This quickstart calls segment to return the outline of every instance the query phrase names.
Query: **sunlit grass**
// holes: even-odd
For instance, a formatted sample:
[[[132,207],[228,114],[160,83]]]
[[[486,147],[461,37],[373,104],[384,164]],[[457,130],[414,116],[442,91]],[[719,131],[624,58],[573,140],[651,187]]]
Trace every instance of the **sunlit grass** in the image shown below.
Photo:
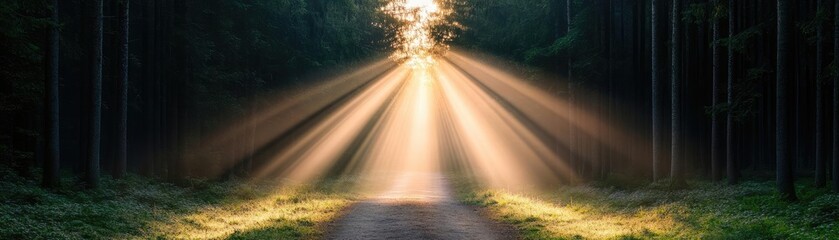
[[[275,184],[250,184],[238,182],[191,181],[183,186],[179,186],[134,176],[121,180],[104,179],[101,189],[88,191],[73,186],[72,181],[66,181],[63,189],[59,191],[47,191],[38,187],[37,182],[20,178],[6,169],[0,169],[0,222],[4,223],[0,230],[0,239],[312,239],[321,237],[326,228],[324,224],[335,218],[341,210],[352,202],[357,196],[345,190],[347,183],[343,181],[324,181],[318,184],[279,187]]]
[[[564,204],[498,190],[487,190],[478,192],[466,199],[472,203],[487,207],[491,212],[493,217],[497,220],[515,225],[525,239],[580,238],[608,239],[634,236],[639,237],[653,236],[672,231],[680,226],[670,216],[649,210],[633,212],[615,213],[602,213],[583,204],[568,203]]]
[[[333,219],[340,210],[347,206],[350,202],[348,195],[320,191],[304,187],[291,187],[269,191],[263,196],[256,196],[225,204],[202,207],[189,214],[173,217],[163,221],[153,223],[142,238],[149,236],[161,236],[166,238],[187,239],[261,239],[272,238],[279,239],[316,238],[322,233],[317,224],[325,223]],[[246,193],[249,197],[252,193]]]
[[[698,182],[693,184],[694,188],[683,190],[672,190],[657,184],[620,190],[613,187],[581,186],[559,188],[549,193],[531,194],[521,194],[500,190],[487,189],[461,184],[459,195],[464,202],[484,207],[492,218],[513,225],[525,239],[750,239],[839,239],[839,196],[804,185],[800,185],[802,200],[798,203],[789,204],[777,198],[772,182],[749,182],[731,187]]]

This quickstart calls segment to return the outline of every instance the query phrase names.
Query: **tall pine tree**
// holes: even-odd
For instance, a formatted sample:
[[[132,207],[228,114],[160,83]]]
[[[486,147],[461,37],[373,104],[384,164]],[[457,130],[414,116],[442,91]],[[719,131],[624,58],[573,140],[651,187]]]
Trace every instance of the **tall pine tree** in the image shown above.
[[[776,148],[777,154],[776,179],[778,189],[782,198],[789,201],[793,201],[797,200],[793,183],[793,157],[791,144],[790,123],[789,117],[791,102],[789,87],[790,87],[792,68],[794,67],[792,55],[792,32],[793,22],[790,0],[777,0],[777,54],[776,105],[777,110],[776,114]]]
[[[87,187],[92,188],[98,188],[99,182],[100,168],[101,125],[102,85],[102,80],[103,58],[102,54],[103,46],[103,0],[95,0],[93,4],[91,13],[93,21],[90,27],[91,38],[90,39],[90,59],[89,66],[90,70],[89,81],[89,85],[90,89],[87,109],[88,113],[87,154],[86,170],[84,179]]]
[[[59,176],[60,158],[59,125],[59,45],[60,37],[58,0],[51,0],[50,19],[51,21],[49,29],[47,52],[46,56],[47,70],[46,82],[44,86],[45,90],[45,129],[45,160],[43,170],[43,177],[42,185],[47,188],[54,188],[58,186],[60,182]]]

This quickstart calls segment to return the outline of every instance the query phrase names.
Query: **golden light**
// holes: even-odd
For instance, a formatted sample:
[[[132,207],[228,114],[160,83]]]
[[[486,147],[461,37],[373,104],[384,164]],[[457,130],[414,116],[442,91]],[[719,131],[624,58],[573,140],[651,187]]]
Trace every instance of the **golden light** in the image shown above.
[[[441,176],[453,172],[489,186],[512,190],[527,190],[580,181],[581,166],[596,164],[604,151],[623,161],[643,162],[644,155],[634,153],[649,147],[643,137],[604,119],[598,112],[585,110],[586,98],[597,99],[597,94],[578,89],[573,103],[538,83],[505,71],[481,56],[455,50],[448,51],[446,36],[433,37],[434,28],[446,24],[452,12],[435,0],[392,0],[381,9],[400,22],[394,47],[393,61],[383,60],[366,65],[327,81],[313,81],[310,86],[278,93],[252,108],[254,112],[245,119],[232,119],[226,129],[206,138],[209,142],[195,149],[194,164],[223,162],[220,166],[205,166],[209,174],[220,175],[232,171],[246,161],[252,162],[252,172],[248,177],[254,180],[279,179],[285,182],[309,182],[331,177],[354,178],[359,189],[377,196],[440,196]],[[581,139],[592,143],[589,148],[574,147]],[[557,86],[567,86],[563,79],[547,79]]]
[[[617,158],[625,158],[635,149],[646,148],[645,141],[636,135],[613,126],[606,136],[602,130],[611,125],[600,116],[568,102],[534,83],[504,71],[473,55],[455,50],[441,56],[416,55],[436,60],[433,64],[407,61],[401,64],[383,60],[358,68],[353,72],[295,91],[279,94],[247,119],[233,120],[228,129],[208,138],[212,141],[195,151],[198,161],[216,162],[213,158],[226,157],[227,163],[214,173],[221,175],[248,159],[253,162],[251,180],[280,180],[286,183],[305,183],[327,178],[350,178],[359,192],[380,198],[423,199],[433,202],[450,195],[444,179],[450,172],[486,186],[510,190],[532,190],[580,181],[578,163],[595,162],[602,152],[609,151]],[[571,142],[575,140],[601,141],[603,148],[573,148]],[[577,104],[588,94],[578,89]],[[572,128],[577,136],[568,135]]]
[[[443,10],[435,0],[394,0],[387,4],[382,11],[399,21],[401,25],[397,30],[397,38],[394,39],[393,46],[395,51],[391,58],[398,61],[403,61],[413,68],[426,68],[434,63],[434,56],[448,49],[446,45],[435,38],[432,33],[434,28],[439,25],[445,23],[446,18],[451,14],[451,11]]]
[[[406,8],[415,8],[422,9],[424,13],[425,12],[435,12],[439,9],[438,8],[437,4],[432,0],[407,0],[405,4]]]
[[[636,223],[627,223],[628,217],[621,215],[592,217],[587,213],[511,193],[578,183],[597,168],[592,166],[607,152],[613,160],[632,163],[645,162],[649,155],[643,151],[651,148],[643,135],[603,115],[603,109],[587,109],[587,103],[602,101],[597,94],[575,88],[573,101],[556,93],[567,89],[552,89],[527,77],[510,73],[482,55],[453,50],[446,44],[454,35],[449,32],[435,34],[435,28],[450,23],[448,18],[453,12],[435,0],[391,0],[380,10],[400,22],[393,44],[394,52],[389,59],[380,59],[333,78],[273,94],[247,108],[253,111],[243,118],[231,119],[217,132],[197,134],[206,142],[190,147],[189,164],[199,165],[206,175],[217,177],[225,176],[243,166],[249,167],[247,176],[251,181],[276,180],[285,186],[336,178],[351,182],[353,193],[369,194],[379,201],[452,201],[449,175],[488,187],[505,190],[494,198],[501,205],[513,206],[507,215],[528,219],[541,217],[559,227],[585,233],[589,236],[608,238],[625,234],[631,229],[661,229],[672,224],[672,220],[651,215]],[[234,204],[204,209],[177,218],[177,224],[163,224],[154,227],[173,236],[198,236],[202,238],[226,238],[239,231],[258,229],[277,219],[292,221],[325,221],[337,215],[338,210],[349,204],[349,196],[309,196],[303,201],[276,201],[297,194],[293,192],[278,192],[268,197],[252,199],[246,204]],[[563,78],[547,78],[555,86],[569,86]],[[325,205],[331,211],[319,212]]]

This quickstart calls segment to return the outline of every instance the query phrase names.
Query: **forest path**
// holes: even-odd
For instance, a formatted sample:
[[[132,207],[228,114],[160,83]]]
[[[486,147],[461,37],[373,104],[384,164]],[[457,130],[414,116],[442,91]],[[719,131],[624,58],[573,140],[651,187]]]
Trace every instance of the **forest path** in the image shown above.
[[[329,225],[327,239],[511,239],[515,236],[510,228],[481,216],[477,208],[464,205],[456,200],[444,171],[449,170],[452,164],[468,154],[463,149],[452,146],[460,146],[462,128],[455,124],[462,120],[465,110],[457,110],[468,107],[478,108],[481,104],[478,97],[471,96],[478,88],[471,85],[469,80],[449,62],[441,59],[436,65],[427,69],[412,69],[402,76],[382,79],[399,84],[391,92],[393,97],[386,103],[379,105],[380,116],[372,119],[376,126],[361,134],[374,144],[360,144],[349,150],[366,164],[359,168],[360,175],[370,177],[362,187],[368,198],[350,207],[341,218]],[[488,118],[493,115],[481,114]],[[350,162],[347,166],[358,165]],[[493,128],[485,131],[498,131]]]
[[[358,203],[351,207],[343,217],[329,225],[330,229],[326,239],[480,239],[484,240],[495,239],[515,239],[514,231],[509,227],[489,220],[480,215],[477,208],[464,205],[455,200],[447,179],[439,173],[418,172],[400,174],[392,180],[390,188],[374,197]]]
[[[422,67],[406,64],[386,68],[387,64],[372,65],[313,91],[290,98],[297,100],[275,106],[273,111],[261,118],[260,131],[253,141],[265,162],[255,175],[257,179],[277,177],[286,181],[306,183],[324,177],[350,178],[353,186],[367,198],[348,209],[345,215],[328,226],[326,237],[333,239],[507,239],[516,237],[505,226],[493,223],[480,215],[475,209],[458,203],[454,197],[444,173],[454,173],[486,185],[510,190],[531,188],[574,176],[561,157],[567,146],[560,138],[567,135],[567,105],[543,89],[526,83],[520,78],[510,75],[469,55],[450,52],[445,56],[436,58],[433,64]],[[596,126],[589,118],[587,127]]]
[[[518,122],[525,118],[521,110],[511,111],[515,103],[534,109],[541,115],[548,115],[552,109],[536,108],[541,104],[524,101],[535,97],[512,83],[510,79],[468,57],[453,53],[426,68],[413,68],[401,65],[394,74],[386,75],[379,80],[382,85],[375,90],[391,97],[372,98],[362,94],[358,97],[377,109],[374,117],[367,117],[370,126],[357,133],[360,139],[345,150],[347,157],[335,164],[342,173],[350,173],[361,176],[361,188],[367,198],[347,209],[343,216],[327,226],[326,239],[516,239],[515,231],[507,226],[493,222],[480,214],[479,209],[461,204],[455,198],[445,173],[456,172],[475,177],[488,183],[503,183],[507,186],[522,186],[555,173],[545,174],[551,168],[539,162],[529,163],[519,159],[537,159],[551,154],[550,149],[542,148],[539,137],[531,133],[530,125]]]

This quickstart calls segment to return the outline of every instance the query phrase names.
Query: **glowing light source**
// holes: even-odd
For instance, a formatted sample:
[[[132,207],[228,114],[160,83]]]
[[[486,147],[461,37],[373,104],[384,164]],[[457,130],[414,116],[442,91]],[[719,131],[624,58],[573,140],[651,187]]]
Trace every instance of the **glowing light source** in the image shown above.
[[[397,30],[397,35],[393,45],[395,53],[390,57],[397,61],[403,61],[413,68],[426,68],[434,63],[434,55],[446,51],[448,46],[434,37],[433,32],[434,28],[444,23],[451,12],[443,9],[433,0],[396,0],[387,4],[382,11],[399,21],[400,26]]]
[[[428,11],[429,12],[436,12],[438,8],[437,4],[432,0],[407,0],[405,4],[406,7],[411,8],[420,8]]]

